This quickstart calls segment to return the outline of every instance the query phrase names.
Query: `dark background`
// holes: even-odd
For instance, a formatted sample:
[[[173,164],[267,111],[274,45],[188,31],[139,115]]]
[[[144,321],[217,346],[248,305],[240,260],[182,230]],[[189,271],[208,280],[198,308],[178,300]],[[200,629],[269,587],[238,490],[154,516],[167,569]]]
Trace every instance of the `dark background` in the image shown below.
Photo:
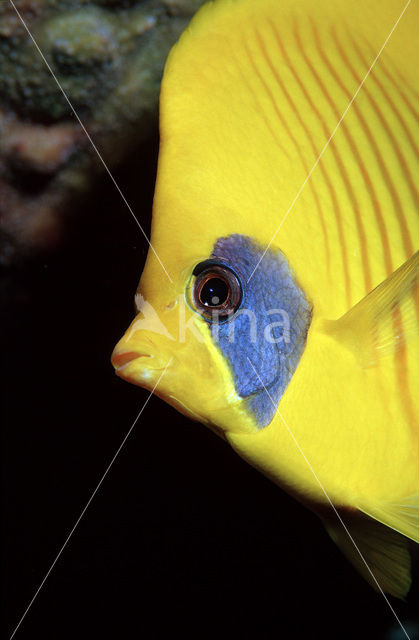
[[[187,420],[157,398],[152,398],[15,636],[16,639],[153,638],[167,636],[233,638],[347,638],[396,640],[403,637],[386,603],[354,571],[328,537],[319,520],[240,459],[228,446],[204,427]],[[56,253],[45,254],[3,274],[1,284],[2,303],[3,445],[4,638],[11,634],[146,399],[148,393],[115,377],[109,359],[113,347],[133,317],[133,298],[148,248],[139,230],[109,179],[105,179],[85,208],[75,213],[64,245]],[[156,131],[115,176],[144,227],[149,230],[158,141]],[[419,638],[418,615],[419,575],[406,603],[390,600],[412,638]]]

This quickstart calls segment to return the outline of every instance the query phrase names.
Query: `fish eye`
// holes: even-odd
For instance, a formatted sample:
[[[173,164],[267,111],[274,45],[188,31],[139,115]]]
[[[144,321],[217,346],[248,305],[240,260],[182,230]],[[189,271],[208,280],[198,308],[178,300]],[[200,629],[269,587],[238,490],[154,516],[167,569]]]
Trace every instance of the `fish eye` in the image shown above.
[[[193,299],[194,305],[201,315],[213,321],[218,321],[227,319],[236,312],[240,304],[242,297],[242,288],[239,279],[232,269],[223,264],[213,260],[207,260],[197,265],[194,270],[195,280],[193,286]]]

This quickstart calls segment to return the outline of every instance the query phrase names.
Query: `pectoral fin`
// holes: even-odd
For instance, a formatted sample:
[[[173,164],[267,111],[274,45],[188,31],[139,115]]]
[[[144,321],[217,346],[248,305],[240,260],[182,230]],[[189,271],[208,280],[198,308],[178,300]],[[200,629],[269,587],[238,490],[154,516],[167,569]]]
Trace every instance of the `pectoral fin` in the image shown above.
[[[372,366],[381,358],[395,352],[407,342],[419,338],[419,325],[418,321],[419,305],[418,285],[419,277],[419,252],[416,252],[412,257],[337,321],[326,323],[327,331],[346,344],[356,352],[363,366]]]
[[[407,595],[411,582],[410,570],[411,562],[406,538],[395,531],[374,520],[355,512],[354,516],[344,514],[343,519],[352,537],[350,537],[339,521],[330,519],[325,524],[328,533],[347,558],[366,580],[379,592],[379,586],[385,592],[402,599]]]

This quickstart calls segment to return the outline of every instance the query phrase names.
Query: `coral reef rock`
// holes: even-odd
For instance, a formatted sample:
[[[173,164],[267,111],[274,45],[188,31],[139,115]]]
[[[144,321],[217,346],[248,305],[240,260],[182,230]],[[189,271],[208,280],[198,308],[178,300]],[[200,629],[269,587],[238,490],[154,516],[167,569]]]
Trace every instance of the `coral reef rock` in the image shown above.
[[[93,141],[109,169],[115,167],[141,142],[156,122],[159,87],[165,60],[171,47],[204,0],[98,0],[94,3],[84,0],[13,0],[1,0],[0,5],[0,263],[8,264],[24,256],[55,245],[61,236],[69,213],[77,207],[105,168],[93,147]]]

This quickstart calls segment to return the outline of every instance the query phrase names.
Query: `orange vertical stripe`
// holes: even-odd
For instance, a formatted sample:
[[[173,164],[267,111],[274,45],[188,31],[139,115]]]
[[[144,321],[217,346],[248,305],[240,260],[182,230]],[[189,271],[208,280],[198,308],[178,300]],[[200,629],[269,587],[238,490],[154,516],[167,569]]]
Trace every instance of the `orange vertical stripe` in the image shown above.
[[[365,84],[363,88],[371,104],[375,110],[386,133],[391,142],[394,150],[407,181],[411,193],[416,206],[419,208],[419,194],[413,181],[409,167],[397,141],[396,141],[392,131],[387,122],[378,104]],[[368,65],[361,51],[354,40],[352,38],[353,45],[359,57],[367,69]],[[375,70],[369,76],[378,84],[379,81],[377,80]],[[391,100],[389,100],[389,104],[392,105]]]
[[[370,267],[368,258],[366,237],[360,214],[359,206],[340,154],[333,140],[330,143],[330,147],[337,163],[349,198],[353,207],[360,242],[362,263],[363,265],[365,290],[366,293],[370,291],[372,287],[372,281]],[[283,50],[284,56],[291,70],[313,111],[321,123],[325,135],[329,138],[330,134],[323,117],[316,106],[294,68],[284,49]],[[308,60],[303,48],[296,24],[294,26],[294,33],[296,40],[304,59],[323,91],[336,116],[338,122],[341,116],[336,106],[328,93],[320,81],[319,77]],[[348,133],[344,121],[341,125],[347,137]]]
[[[344,122],[342,122],[343,130],[362,174],[375,216],[380,235],[383,251],[384,262],[387,275],[389,275],[393,272],[394,268],[391,256],[390,244],[381,207],[379,203],[379,199],[368,171],[363,162],[360,154]],[[337,84],[346,95],[349,100],[353,97],[344,84],[339,74],[337,73],[322,47],[316,26],[312,22],[312,27],[315,40],[319,54],[326,67],[331,74]],[[335,110],[336,116],[338,111],[329,97],[326,88],[308,59],[307,63],[312,69],[313,74],[317,77],[320,84],[331,105]],[[365,124],[356,104],[353,102],[352,107],[357,117],[362,121],[361,124]]]
[[[335,216],[339,238],[340,248],[341,248],[344,277],[345,289],[348,307],[351,305],[351,286],[349,274],[346,245],[342,224],[339,204],[335,190],[329,178],[327,171],[320,161],[319,166],[330,193],[333,205],[333,209]],[[315,157],[318,157],[319,153],[315,146],[308,129],[288,91],[280,75],[267,54],[263,41],[256,31],[256,35],[263,54],[271,71],[282,91],[287,101],[295,113],[298,120],[305,132]],[[273,23],[270,24],[277,40],[279,40],[279,36]],[[307,169],[307,175],[310,170]]]
[[[413,246],[409,231],[405,217],[403,207],[390,175],[383,160],[380,152],[368,126],[365,120],[361,115],[358,108],[359,117],[365,133],[374,151],[381,172],[390,194],[396,213],[400,228],[402,239],[404,246],[407,260],[413,253]],[[338,51],[342,59],[350,71],[355,80],[359,83],[361,82],[353,68],[333,29],[332,30],[332,36]],[[352,106],[356,108],[355,101]]]

